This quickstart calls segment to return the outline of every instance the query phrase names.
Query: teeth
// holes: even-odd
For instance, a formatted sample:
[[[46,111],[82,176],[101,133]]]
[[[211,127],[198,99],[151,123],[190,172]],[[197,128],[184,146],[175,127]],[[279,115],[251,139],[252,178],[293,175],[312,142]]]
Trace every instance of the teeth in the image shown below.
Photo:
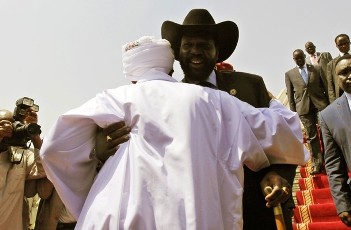
[[[204,61],[200,58],[192,58],[191,61],[191,63],[198,64],[202,63]]]

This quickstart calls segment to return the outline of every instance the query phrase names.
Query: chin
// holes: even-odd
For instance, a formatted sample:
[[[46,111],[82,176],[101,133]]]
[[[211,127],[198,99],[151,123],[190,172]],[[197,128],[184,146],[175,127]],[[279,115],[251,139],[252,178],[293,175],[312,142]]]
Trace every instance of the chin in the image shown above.
[[[204,68],[200,68],[196,69],[191,67],[189,63],[191,63],[186,59],[180,59],[179,61],[184,74],[188,80],[189,79],[196,81],[203,81],[207,80],[214,68],[216,63],[215,60],[206,62],[204,64]]]
[[[201,82],[202,81],[206,81],[208,79],[209,75],[210,74],[203,73],[199,73],[195,72],[197,73],[191,72],[190,73],[188,72],[184,75],[189,79],[190,79]]]

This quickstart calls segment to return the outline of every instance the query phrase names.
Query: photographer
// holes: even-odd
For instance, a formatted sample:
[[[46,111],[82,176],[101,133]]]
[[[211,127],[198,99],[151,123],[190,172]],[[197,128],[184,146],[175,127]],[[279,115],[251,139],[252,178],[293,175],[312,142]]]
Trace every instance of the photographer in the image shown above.
[[[28,218],[24,214],[28,208],[24,202],[24,196],[33,196],[33,191],[26,189],[25,184],[31,185],[35,184],[35,180],[46,176],[40,161],[39,154],[39,150],[41,147],[42,141],[40,137],[40,126],[37,125],[37,114],[34,108],[24,106],[25,109],[21,108],[22,113],[16,114],[17,109],[21,106],[16,104],[15,114],[7,110],[0,110],[0,173],[1,177],[0,182],[0,229],[10,229],[19,230],[28,229]],[[34,148],[33,152],[29,147],[27,142],[31,142]],[[34,186],[27,186],[29,188]]]

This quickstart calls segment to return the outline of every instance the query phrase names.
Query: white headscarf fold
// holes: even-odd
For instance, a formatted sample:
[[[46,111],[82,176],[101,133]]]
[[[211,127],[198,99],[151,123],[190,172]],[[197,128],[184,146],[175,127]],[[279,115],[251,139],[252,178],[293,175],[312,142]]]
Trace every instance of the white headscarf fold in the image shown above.
[[[143,74],[151,70],[155,70],[160,71],[164,73],[169,74],[173,67],[174,60],[174,56],[173,51],[170,44],[167,40],[163,39],[156,39],[151,36],[144,36],[139,39],[133,42],[125,44],[122,48],[122,52],[123,72],[127,80],[132,81],[137,81],[142,79]]]

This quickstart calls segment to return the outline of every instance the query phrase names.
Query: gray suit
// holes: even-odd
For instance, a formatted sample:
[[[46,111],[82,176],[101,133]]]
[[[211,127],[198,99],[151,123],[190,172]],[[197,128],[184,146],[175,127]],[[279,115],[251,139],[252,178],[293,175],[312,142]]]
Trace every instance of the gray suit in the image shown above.
[[[290,109],[296,112],[300,115],[305,115],[310,113],[311,109],[315,108],[319,111],[323,110],[329,103],[327,97],[326,93],[326,89],[322,81],[319,66],[315,66],[307,64],[308,76],[308,83],[306,84],[303,79],[299,71],[298,66],[286,72],[285,76],[285,80]]]
[[[323,84],[325,89],[327,89],[327,64],[333,59],[330,53],[329,52],[325,52],[319,53],[321,52],[316,52],[318,64],[320,66],[321,70],[321,75]],[[312,65],[309,54],[308,56],[307,54],[306,59],[306,64]]]
[[[346,95],[342,95],[320,113],[320,122],[323,136],[325,152],[325,165],[329,180],[331,191],[338,214],[344,211],[351,211],[351,190],[347,184],[348,176],[348,170],[351,170],[351,114]]]
[[[338,84],[338,80],[337,76],[335,72],[335,65],[337,61],[341,56],[339,55],[327,64],[327,77],[328,91],[328,95],[330,103],[331,103],[337,98],[341,96],[342,92],[342,90],[340,90],[340,88]]]
[[[329,104],[327,95],[326,94],[326,90],[322,82],[319,66],[307,65],[306,64],[308,72],[308,80],[307,85],[301,75],[298,66],[292,69],[285,73],[285,80],[290,109],[298,113],[302,123],[306,130],[307,134],[307,138],[311,147],[312,156],[314,161],[322,162],[322,152],[320,142],[317,133],[317,126],[318,120],[317,113],[325,108]]]

